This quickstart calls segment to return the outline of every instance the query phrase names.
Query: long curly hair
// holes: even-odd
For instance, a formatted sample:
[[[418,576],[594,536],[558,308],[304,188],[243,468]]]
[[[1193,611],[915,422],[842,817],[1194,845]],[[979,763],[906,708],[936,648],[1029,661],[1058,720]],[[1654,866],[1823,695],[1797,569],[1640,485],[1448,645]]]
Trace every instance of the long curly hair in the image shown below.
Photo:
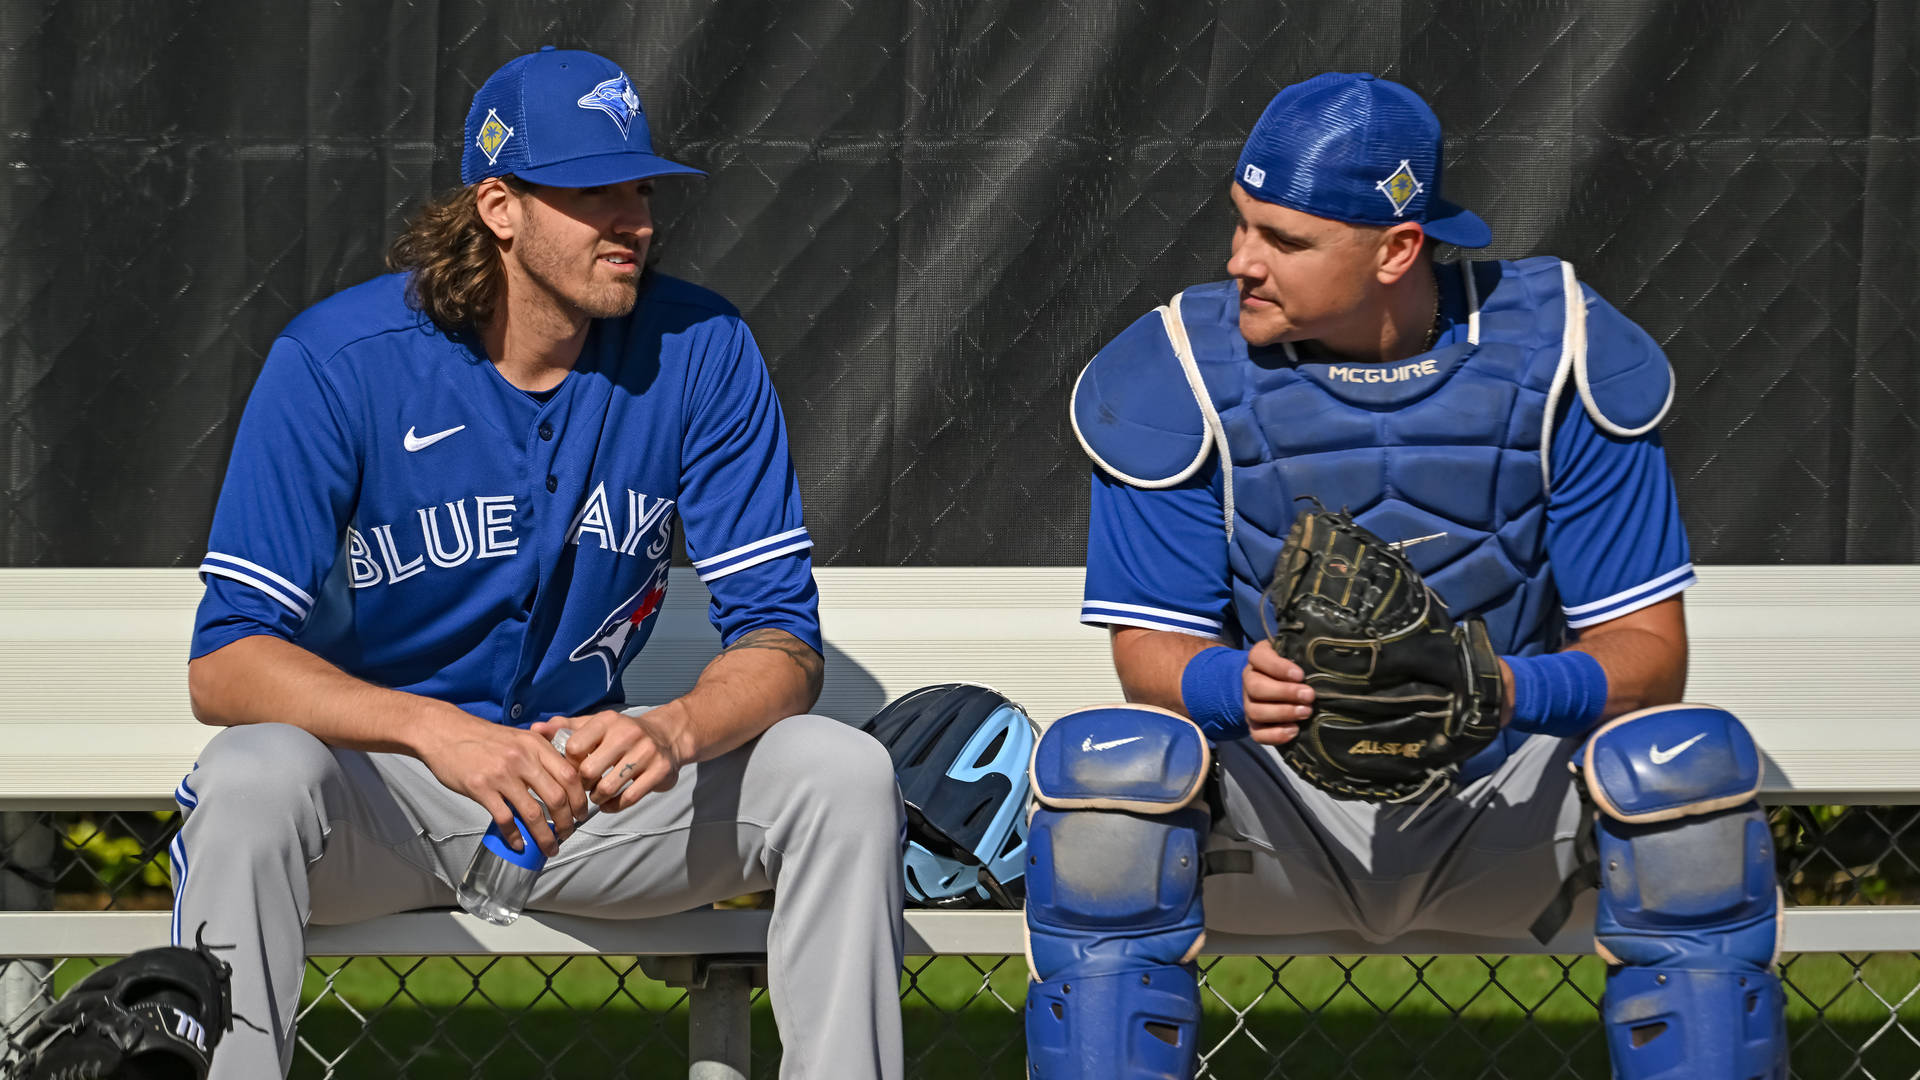
[[[390,268],[411,273],[407,290],[408,302],[429,316],[441,329],[449,332],[478,329],[490,319],[502,291],[504,271],[496,239],[477,211],[477,184],[442,192],[424,204],[389,248],[387,262]],[[507,187],[523,195],[532,187],[514,177],[504,177]]]

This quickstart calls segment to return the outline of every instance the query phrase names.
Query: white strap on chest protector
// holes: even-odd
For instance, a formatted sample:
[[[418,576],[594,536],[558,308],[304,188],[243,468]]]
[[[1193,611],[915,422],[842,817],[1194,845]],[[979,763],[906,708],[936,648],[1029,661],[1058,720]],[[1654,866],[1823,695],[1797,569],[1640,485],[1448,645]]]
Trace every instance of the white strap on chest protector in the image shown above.
[[[1540,449],[1543,491],[1550,493],[1552,476],[1550,454],[1556,412],[1570,373],[1588,416],[1602,432],[1620,438],[1638,437],[1654,430],[1664,420],[1673,402],[1677,380],[1670,378],[1666,399],[1654,416],[1642,426],[1628,428],[1614,423],[1603,412],[1594,397],[1590,385],[1585,294],[1571,264],[1563,260],[1561,264],[1562,284],[1566,310],[1560,359],[1547,398],[1543,417]]]
[[[1235,509],[1233,481],[1233,464],[1223,426],[1199,371],[1181,312],[1182,294],[1176,294],[1167,304],[1157,309],[1162,318],[1165,330],[1193,395],[1202,413],[1206,429],[1202,442],[1202,455],[1209,439],[1218,449],[1222,467],[1224,528],[1228,541],[1233,537]]]

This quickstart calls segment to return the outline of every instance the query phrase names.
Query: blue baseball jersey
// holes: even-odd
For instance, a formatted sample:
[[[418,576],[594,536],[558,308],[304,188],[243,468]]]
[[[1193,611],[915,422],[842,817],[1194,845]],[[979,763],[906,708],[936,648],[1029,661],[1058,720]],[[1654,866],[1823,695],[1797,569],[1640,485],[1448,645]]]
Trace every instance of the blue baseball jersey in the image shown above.
[[[1516,653],[1552,648],[1570,631],[1606,622],[1679,593],[1695,581],[1685,530],[1657,432],[1627,438],[1601,431],[1569,383],[1561,400],[1549,448],[1552,483],[1545,493],[1541,528],[1517,518],[1509,541],[1542,547],[1558,618],[1507,620],[1518,635],[1500,646]],[[1261,625],[1244,625],[1243,605],[1236,605],[1224,515],[1223,469],[1217,457],[1208,457],[1177,482],[1160,486],[1127,482],[1098,467],[1093,472],[1083,623],[1179,632],[1243,645],[1267,636]],[[1283,362],[1274,349],[1245,360],[1269,371],[1293,365],[1308,380],[1376,378],[1385,385],[1458,361],[1455,379],[1494,359],[1490,349],[1472,350],[1462,294],[1451,272],[1441,275],[1445,305],[1453,317],[1423,362],[1365,368],[1304,358]],[[1429,452],[1416,445],[1383,457],[1355,452],[1345,476],[1336,463],[1322,466],[1324,473],[1350,480],[1341,497],[1355,496],[1355,509],[1437,498],[1444,493],[1422,489],[1416,496],[1398,485],[1419,477],[1395,470]],[[1657,346],[1615,309],[1583,288],[1585,330],[1596,367],[1605,366],[1607,351],[1659,360]],[[1137,324],[1108,348],[1137,355],[1134,370],[1169,370],[1178,379],[1179,363],[1157,316]],[[1394,534],[1395,539],[1439,541],[1408,549],[1425,574],[1464,571],[1470,588],[1476,566],[1448,548],[1443,532]],[[1342,416],[1337,401],[1295,397],[1286,423],[1318,422],[1337,432],[1350,414],[1372,424],[1380,412],[1357,408]],[[1220,319],[1189,330],[1238,336],[1233,304],[1205,307],[1195,299],[1191,318]],[[1465,504],[1485,500],[1495,477],[1466,469],[1452,474],[1451,485]],[[1500,431],[1538,462],[1537,423],[1534,430]],[[1559,353],[1557,324],[1540,342],[1549,359]],[[1522,452],[1520,461],[1487,467],[1539,473]],[[1454,436],[1439,430],[1419,436],[1436,444]],[[1164,437],[1163,432],[1141,428],[1135,439]],[[1552,375],[1550,368],[1530,373],[1536,381]],[[1462,602],[1440,587],[1451,606]]]
[[[405,275],[387,275],[337,294],[299,315],[275,342],[243,414],[200,573],[207,586],[191,646],[195,658],[250,635],[276,635],[376,684],[449,702],[482,719],[520,725],[622,703],[621,673],[651,635],[665,594],[673,530],[679,521],[693,566],[713,596],[708,616],[726,644],[752,629],[777,628],[822,648],[808,536],[778,400],[756,344],[735,308],[710,291],[650,273],[630,316],[593,321],[576,366],[544,401],[507,383],[474,338],[444,334],[405,301]]]

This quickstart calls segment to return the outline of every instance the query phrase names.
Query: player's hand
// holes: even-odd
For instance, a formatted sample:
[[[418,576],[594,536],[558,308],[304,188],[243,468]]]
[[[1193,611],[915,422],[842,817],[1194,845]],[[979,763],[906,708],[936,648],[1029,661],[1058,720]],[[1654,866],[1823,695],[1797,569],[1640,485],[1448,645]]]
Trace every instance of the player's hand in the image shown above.
[[[1300,725],[1311,715],[1314,690],[1302,682],[1304,673],[1300,667],[1279,655],[1270,642],[1262,640],[1252,647],[1243,676],[1243,705],[1252,740],[1277,747],[1297,737]]]
[[[631,807],[647,794],[673,788],[684,765],[692,755],[686,744],[685,712],[676,701],[634,716],[613,709],[575,718],[554,718],[534,725],[532,730],[549,736],[563,728],[573,728],[566,745],[566,756],[576,767],[589,791],[589,797],[601,812],[617,812]]]
[[[470,718],[422,750],[421,759],[444,786],[467,796],[486,808],[510,846],[517,851],[523,847],[512,817],[517,814],[541,850],[550,857],[588,811],[585,789],[577,769],[539,733]]]

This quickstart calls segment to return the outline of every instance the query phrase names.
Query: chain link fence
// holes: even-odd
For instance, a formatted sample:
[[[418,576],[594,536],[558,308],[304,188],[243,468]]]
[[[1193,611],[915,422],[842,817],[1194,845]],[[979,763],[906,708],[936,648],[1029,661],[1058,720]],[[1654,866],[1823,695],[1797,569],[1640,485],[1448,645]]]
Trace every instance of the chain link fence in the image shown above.
[[[1370,956],[1212,957],[1203,959],[1204,1076],[1226,1078],[1605,1078],[1608,1069],[1598,1013],[1605,969],[1591,956]],[[376,957],[311,958],[301,1008],[295,1077],[539,1077],[684,1075],[687,1052],[687,994],[649,976],[645,959],[628,956]],[[1920,1079],[1920,952],[1861,954],[1800,954],[1784,957],[1794,1078]],[[178,821],[172,812],[0,814],[1,883],[11,906],[136,911],[168,907],[166,848]],[[931,1079],[1023,1076],[1022,1015],[1027,971],[1019,956],[911,957],[901,979],[910,1077]],[[1771,810],[1782,884],[1793,906],[1920,904],[1920,807],[1793,806]],[[0,988],[59,993],[104,960],[72,957],[49,965],[15,961],[0,975]],[[763,990],[753,1007],[754,1076],[776,1076],[780,1048]],[[14,1051],[19,1020],[8,1027],[2,1055]]]

